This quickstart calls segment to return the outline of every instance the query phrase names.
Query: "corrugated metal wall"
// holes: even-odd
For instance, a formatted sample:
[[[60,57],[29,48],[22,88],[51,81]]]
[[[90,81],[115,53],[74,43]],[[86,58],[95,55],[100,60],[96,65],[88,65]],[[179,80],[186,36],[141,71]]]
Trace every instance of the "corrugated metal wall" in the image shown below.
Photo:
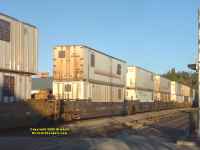
[[[172,81],[171,84],[171,99],[174,101],[181,102],[186,101],[184,102],[189,102],[191,103],[193,99],[193,94],[191,94],[191,91],[193,91],[190,87],[179,83],[174,81]]]
[[[155,75],[154,78],[154,100],[159,101],[170,101],[171,99],[170,94],[171,96],[171,81],[165,78],[160,76],[161,75]]]
[[[159,92],[170,93],[171,91],[171,81],[165,78],[158,75],[155,75],[154,78],[154,87],[155,91]]]
[[[115,84],[125,86],[126,76],[126,62],[124,62],[102,53],[88,47],[76,45],[74,46],[58,46],[54,48],[54,67],[53,65],[54,70],[53,74],[54,80],[63,81],[70,81],[85,80],[89,80],[101,82],[112,84]],[[121,64],[121,74],[117,74],[117,66]],[[94,61],[95,65],[91,67],[91,55],[95,56],[94,57]]]
[[[146,102],[153,101],[153,95],[154,83],[153,78],[154,74],[151,72],[142,68],[135,66],[129,66],[128,69],[126,85],[127,90],[126,91],[126,100],[139,100],[143,102]]]
[[[17,74],[9,73],[1,73],[0,71],[0,101],[3,102],[11,102],[15,101],[24,100],[30,99],[31,87],[31,77],[26,75]],[[4,85],[4,78],[5,76],[9,76],[14,77],[14,96],[4,96],[5,93],[3,93],[4,89],[3,91]]]
[[[73,81],[82,80],[86,79],[86,76],[84,75],[86,72],[84,68],[85,65],[84,60],[84,53],[82,49],[79,48],[81,47],[75,46],[58,46],[54,48],[54,59],[53,64],[54,62],[53,71],[53,76],[54,80],[65,81]]]
[[[136,90],[134,89],[127,89],[126,92],[126,100],[132,100],[136,101],[134,100],[139,100],[141,102],[152,102],[153,100],[153,91]]]
[[[85,62],[87,64],[88,68],[89,69],[86,69],[88,75],[88,79],[93,81],[94,83],[97,82],[97,83],[100,82],[104,83],[105,85],[107,84],[115,86],[121,86],[125,87],[126,81],[127,66],[126,62],[123,61],[112,57],[102,53],[90,48],[86,47],[81,47],[86,51],[88,56]],[[95,58],[95,64],[93,68],[91,65],[91,60],[93,54]],[[117,69],[118,65],[121,66],[120,72],[122,72],[119,74],[117,73]]]
[[[122,87],[117,87],[105,85],[96,84],[82,81],[74,81],[64,82],[54,81],[53,84],[53,93],[56,97],[56,99],[77,100],[90,100],[94,102],[122,102],[124,99],[124,88]],[[69,85],[71,87],[68,89]]]
[[[36,27],[26,23],[20,21],[14,18],[1,13],[0,14],[0,48],[1,52],[0,59],[0,102],[9,102],[21,100],[25,100],[30,98],[31,90],[31,76],[37,72],[38,46],[38,32]]]
[[[126,84],[127,88],[133,88],[141,90],[152,91],[153,91],[154,88],[153,73],[151,73],[151,72],[139,67],[134,66],[132,67],[128,67],[127,79]]]
[[[86,46],[80,45],[72,45],[70,46],[58,46],[54,48],[54,67],[53,78],[55,82],[66,82],[62,83],[53,85],[53,92],[56,97],[61,97],[65,99],[67,98],[71,99],[78,99],[76,98],[88,100],[92,99],[94,101],[123,101],[124,99],[125,84],[126,78],[126,62],[123,61],[103,53],[95,50]],[[71,84],[72,81],[72,91],[65,92],[64,84]],[[81,92],[78,91],[81,87],[83,91]],[[82,83],[76,83],[80,81]]]
[[[189,87],[185,85],[181,84],[181,95],[186,96],[188,96],[189,98],[190,94],[190,87]]]
[[[4,22],[5,21],[9,24],[10,32],[10,39],[6,41],[4,40],[0,40],[0,47],[1,51],[0,60],[0,69],[7,69],[12,70],[25,72],[36,73],[37,71],[37,48],[38,50],[37,43],[38,45],[37,40],[38,33],[36,28],[30,25],[28,25],[6,16],[2,14],[0,14],[0,22]]]

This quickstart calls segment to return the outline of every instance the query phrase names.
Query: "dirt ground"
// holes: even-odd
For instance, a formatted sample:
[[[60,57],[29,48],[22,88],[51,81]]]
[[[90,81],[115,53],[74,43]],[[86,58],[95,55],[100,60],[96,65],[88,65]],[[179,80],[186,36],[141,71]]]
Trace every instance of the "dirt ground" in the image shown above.
[[[188,112],[180,110],[169,110],[171,111],[166,111],[133,115],[124,117],[115,117],[82,121],[78,121],[73,123],[59,125],[58,127],[62,128],[66,128],[70,129],[69,134],[64,136],[29,136],[23,133],[25,130],[17,131],[23,134],[15,132],[15,135],[7,134],[1,135],[0,140],[0,149],[5,150],[49,150],[200,150],[199,140],[190,136],[189,126],[190,122]]]

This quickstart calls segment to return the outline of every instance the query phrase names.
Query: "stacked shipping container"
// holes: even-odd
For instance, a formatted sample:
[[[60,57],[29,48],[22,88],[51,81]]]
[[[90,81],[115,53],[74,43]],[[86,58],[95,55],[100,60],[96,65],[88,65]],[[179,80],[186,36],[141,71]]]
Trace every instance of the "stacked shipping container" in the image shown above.
[[[130,101],[131,100],[138,100],[142,102],[163,101],[181,101],[179,102],[187,101],[191,101],[193,93],[192,95],[190,91],[191,89],[188,87],[176,82],[172,82],[164,77],[157,75],[149,71],[139,67],[133,66],[127,67],[125,61],[118,59],[84,45],[61,45],[54,48],[53,87],[53,93],[57,99],[78,100],[89,100],[99,102],[121,102],[125,99]],[[124,88],[126,83],[126,89]]]
[[[0,48],[1,52],[0,59],[0,101],[6,102],[19,100],[23,99],[24,100],[30,98],[31,86],[31,75],[37,73],[37,43],[38,45],[37,39],[38,33],[36,27],[20,21],[16,19],[6,15],[0,13]]]
[[[143,101],[147,102],[152,102],[153,100],[153,91],[154,87],[153,78],[153,73],[149,71],[139,67],[133,66],[129,66],[131,67],[128,67],[127,77],[126,86],[127,86],[126,91],[126,100],[138,100],[142,102]]]
[[[155,75],[154,78],[154,100],[157,101],[170,101],[171,85],[171,81],[161,76],[157,75]]]
[[[182,101],[181,97],[180,96],[180,84],[174,81],[171,81],[171,100],[174,101]]]
[[[172,82],[169,80],[139,67],[132,66],[127,69],[126,62],[120,59],[111,56],[84,45],[62,45],[55,47],[54,51],[53,92],[57,99],[70,99],[89,100],[101,102],[121,102],[125,99],[128,100],[153,101],[169,101],[171,100],[181,102],[185,101],[190,102],[194,99],[195,91],[185,85],[176,82]],[[0,101],[7,102],[29,99],[31,90],[31,76],[37,73],[37,56],[38,42],[37,40],[38,32],[35,26],[25,23],[4,14],[0,13],[0,47],[1,51],[0,60]],[[126,97],[125,94],[125,89],[126,91]]]
[[[101,102],[109,102],[111,101],[120,102],[124,100],[124,96],[126,76],[126,62],[122,60],[118,59],[96,50],[86,46],[82,45],[72,45],[66,46],[58,46],[54,48],[54,67],[53,76],[54,80],[53,85],[53,93],[57,99],[88,100],[96,101]]]
[[[195,94],[195,90],[190,88],[190,87],[187,86],[174,81],[172,81],[171,84],[171,98],[173,101],[180,102],[187,102],[192,103],[192,102],[194,99]]]
[[[184,102],[189,102],[190,100],[191,92],[190,94],[191,90],[190,87],[187,86],[182,84],[181,87],[181,94],[183,98],[182,98]]]

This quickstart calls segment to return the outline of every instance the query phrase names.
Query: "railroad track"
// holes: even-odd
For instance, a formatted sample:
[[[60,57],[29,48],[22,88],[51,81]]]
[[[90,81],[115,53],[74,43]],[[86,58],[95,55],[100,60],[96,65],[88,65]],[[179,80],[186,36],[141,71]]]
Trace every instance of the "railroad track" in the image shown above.
[[[101,132],[108,132],[111,130],[119,130],[127,128],[134,129],[139,129],[153,125],[154,125],[162,127],[166,126],[174,128],[180,128],[180,129],[189,127],[184,124],[188,124],[187,119],[188,121],[187,115],[183,114],[182,111],[186,109],[179,109],[177,110],[168,110],[157,112],[149,112],[141,114],[137,114],[129,116],[121,116],[105,118],[101,118],[89,120],[84,120],[78,121],[68,124],[63,124],[62,127],[66,127],[71,129],[72,133],[74,132],[78,134],[84,132],[84,136],[90,133]]]

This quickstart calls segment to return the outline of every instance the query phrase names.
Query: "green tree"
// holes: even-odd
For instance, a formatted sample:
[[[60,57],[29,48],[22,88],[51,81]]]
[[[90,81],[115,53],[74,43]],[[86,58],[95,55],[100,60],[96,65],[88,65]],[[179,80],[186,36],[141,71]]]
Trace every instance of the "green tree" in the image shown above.
[[[164,77],[169,79],[173,81],[179,82],[183,84],[187,85],[195,89],[199,88],[198,87],[198,77],[196,72],[192,72],[180,71],[177,72],[175,68],[173,68],[166,73],[162,75]]]

